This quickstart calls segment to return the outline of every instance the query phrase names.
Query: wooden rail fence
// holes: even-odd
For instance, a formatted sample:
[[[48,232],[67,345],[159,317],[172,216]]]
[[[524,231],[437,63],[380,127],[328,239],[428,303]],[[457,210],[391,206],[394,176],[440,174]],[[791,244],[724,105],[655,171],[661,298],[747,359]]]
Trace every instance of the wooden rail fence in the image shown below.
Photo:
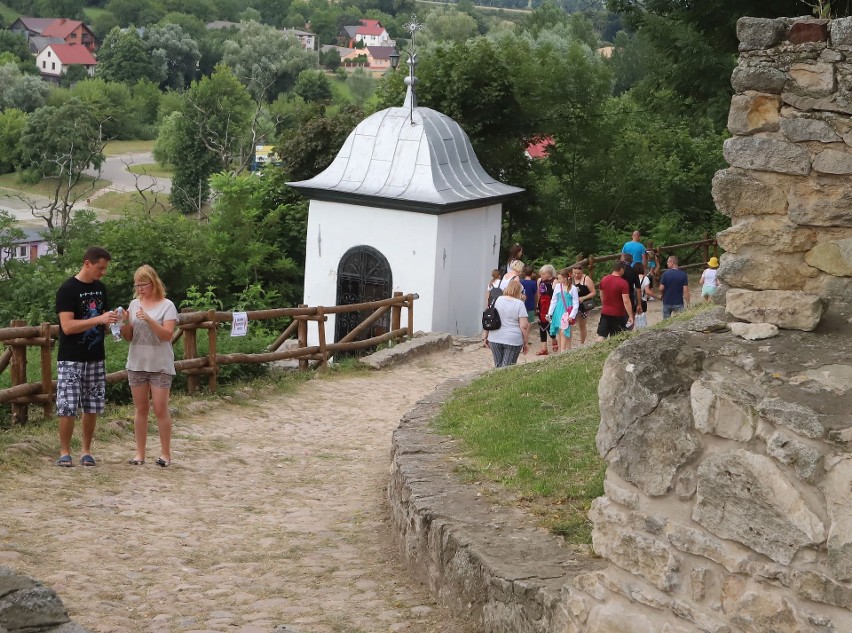
[[[202,376],[207,376],[209,390],[215,393],[220,366],[231,364],[256,364],[296,358],[300,371],[325,366],[336,352],[351,352],[413,336],[414,302],[419,295],[396,293],[389,299],[349,305],[283,308],[246,312],[249,322],[289,317],[293,320],[265,351],[257,353],[237,353],[221,354],[217,353],[218,325],[233,320],[232,312],[214,311],[180,313],[171,345],[183,339],[183,359],[174,361],[176,371],[187,375],[187,390],[190,395],[196,393],[200,387]],[[0,403],[12,403],[12,424],[26,424],[29,404],[41,404],[47,417],[52,414],[56,385],[53,375],[52,347],[59,334],[59,325],[47,323],[29,327],[25,321],[12,321],[9,328],[0,328],[0,342],[7,347],[0,356],[0,374],[10,367],[10,388],[0,389]],[[324,326],[329,314],[370,311],[371,314],[336,343],[327,343]],[[39,347],[41,378],[39,382],[27,382],[27,347]],[[391,325],[388,332],[365,339],[357,339],[375,322],[389,312]],[[198,355],[197,334],[199,330],[207,330],[208,353],[202,357]],[[317,323],[318,345],[308,346],[308,323]],[[106,374],[108,384],[127,380],[127,370]],[[297,348],[281,350],[283,343],[294,336],[297,341]],[[402,308],[406,309],[407,323],[402,327]]]
[[[715,238],[710,238],[709,233],[705,232],[704,239],[686,243],[655,247],[654,248],[660,256],[661,269],[665,271],[665,262],[668,256],[680,250],[691,249],[686,256],[678,256],[682,260],[687,259],[696,253],[701,249],[702,257],[701,262],[678,266],[682,269],[689,269],[704,266],[709,259],[711,246],[713,251],[713,256],[718,257],[719,253],[718,245]],[[575,265],[582,265],[588,269],[590,275],[594,277],[594,266],[599,263],[617,260],[621,257],[621,252],[612,254],[599,256],[590,255],[579,258]]]

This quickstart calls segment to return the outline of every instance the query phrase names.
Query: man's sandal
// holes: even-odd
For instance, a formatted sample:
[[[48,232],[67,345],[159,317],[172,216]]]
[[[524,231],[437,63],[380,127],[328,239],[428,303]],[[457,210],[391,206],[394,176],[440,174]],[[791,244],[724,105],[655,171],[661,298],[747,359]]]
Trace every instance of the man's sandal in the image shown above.
[[[156,460],[155,464],[161,467],[166,467],[170,466],[171,462],[171,460],[166,460],[161,457]]]
[[[58,466],[63,467],[73,467],[73,458],[69,455],[63,455],[54,463]]]

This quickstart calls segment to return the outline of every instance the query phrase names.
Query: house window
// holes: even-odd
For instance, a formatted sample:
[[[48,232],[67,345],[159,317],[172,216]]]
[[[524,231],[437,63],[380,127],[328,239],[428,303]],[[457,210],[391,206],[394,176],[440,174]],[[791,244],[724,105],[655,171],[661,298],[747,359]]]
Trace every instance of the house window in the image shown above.
[[[49,49],[47,52],[47,56],[50,57],[52,53]]]
[[[51,66],[52,70],[55,70],[55,62],[52,62]]]
[[[42,61],[42,68],[45,69],[46,69],[46,61]]]
[[[77,38],[77,34],[76,32],[72,32],[70,35],[70,38],[75,39]]]
[[[19,246],[18,249],[18,257],[26,258],[27,254],[27,250],[28,250],[26,246]]]

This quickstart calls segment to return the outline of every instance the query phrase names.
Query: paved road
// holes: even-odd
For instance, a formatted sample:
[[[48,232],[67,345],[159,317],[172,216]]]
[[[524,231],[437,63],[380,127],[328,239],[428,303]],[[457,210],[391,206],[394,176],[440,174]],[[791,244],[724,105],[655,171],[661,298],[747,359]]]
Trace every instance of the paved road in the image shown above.
[[[154,159],[150,151],[142,153],[131,153],[107,157],[99,174],[97,170],[86,170],[86,175],[111,181],[110,185],[91,196],[88,202],[84,199],[74,205],[77,210],[88,208],[92,201],[99,196],[111,191],[120,192],[134,192],[138,188],[152,193],[169,194],[171,189],[171,180],[166,178],[132,174],[126,169],[131,164],[154,164]],[[13,190],[0,189],[0,211],[9,212],[23,227],[43,227],[45,222],[34,217],[28,203],[18,198]],[[27,194],[26,197],[33,200],[38,207],[45,207],[50,202],[46,197]]]
[[[136,191],[137,187],[157,193],[170,193],[171,187],[171,180],[167,178],[157,178],[147,175],[139,175],[131,173],[127,170],[128,165],[153,164],[155,161],[151,152],[144,152],[140,153],[131,153],[112,156],[107,157],[102,166],[100,177],[111,181],[111,185],[105,190],[110,191]],[[86,174],[95,177],[99,175],[97,170],[87,170]]]

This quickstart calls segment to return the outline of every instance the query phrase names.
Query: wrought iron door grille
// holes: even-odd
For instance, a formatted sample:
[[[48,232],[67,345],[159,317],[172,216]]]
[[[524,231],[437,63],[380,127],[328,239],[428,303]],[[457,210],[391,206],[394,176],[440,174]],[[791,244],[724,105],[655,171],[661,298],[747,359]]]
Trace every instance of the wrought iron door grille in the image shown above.
[[[340,260],[337,277],[337,298],[336,302],[337,306],[380,300],[390,298],[392,294],[392,271],[386,258],[377,250],[369,246],[357,246],[348,250]],[[335,341],[339,341],[371,314],[372,310],[338,313],[336,318]],[[386,313],[383,317],[374,322],[358,339],[362,340],[386,333],[390,328],[390,314]],[[344,354],[339,352],[335,355],[339,358],[354,354]],[[369,348],[360,353],[369,353],[373,348]]]

